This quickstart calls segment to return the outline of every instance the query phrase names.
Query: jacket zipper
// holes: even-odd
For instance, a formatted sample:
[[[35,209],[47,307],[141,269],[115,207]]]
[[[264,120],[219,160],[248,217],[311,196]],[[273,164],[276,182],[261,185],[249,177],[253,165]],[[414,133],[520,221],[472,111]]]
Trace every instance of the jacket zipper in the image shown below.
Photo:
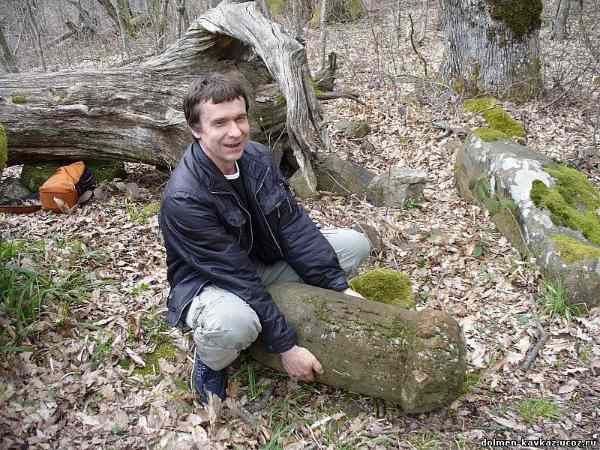
[[[264,213],[261,208],[257,198],[258,194],[262,188],[265,180],[270,171],[270,167],[268,167],[266,172],[260,183],[258,188],[254,194],[256,204],[259,211],[260,211],[267,228],[273,240],[279,251],[282,258],[284,258],[283,252],[272,230]],[[274,207],[278,209],[278,208],[281,203],[277,205]],[[279,215],[279,209],[278,212]]]
[[[239,206],[241,210],[245,212],[248,217],[250,229],[250,245],[248,251],[249,255],[251,251],[253,246],[253,238],[252,221],[250,213],[242,206],[241,202],[236,194],[232,192],[218,191],[211,191],[212,194],[219,195],[230,195],[234,197]],[[241,234],[240,236],[240,241],[241,239]]]

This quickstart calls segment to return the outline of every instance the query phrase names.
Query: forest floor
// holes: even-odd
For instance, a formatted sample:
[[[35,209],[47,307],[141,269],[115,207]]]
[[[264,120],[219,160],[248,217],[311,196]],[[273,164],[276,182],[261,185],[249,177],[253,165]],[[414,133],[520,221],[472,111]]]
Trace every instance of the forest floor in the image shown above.
[[[187,386],[191,364],[188,339],[162,322],[167,289],[165,253],[160,240],[155,207],[167,177],[148,166],[129,164],[127,181],[139,185],[143,199],[133,200],[118,182],[106,186],[114,192],[103,202],[93,201],[64,216],[48,212],[16,216],[0,214],[0,229],[4,242],[0,258],[24,269],[21,281],[39,280],[47,299],[33,328],[22,329],[3,311],[0,316],[4,336],[28,334],[17,348],[4,348],[0,365],[0,448],[120,448],[124,449],[157,448],[320,449],[472,449],[494,439],[595,439],[599,449],[600,402],[600,307],[581,314],[557,310],[561,290],[543,281],[533,262],[522,259],[495,227],[483,210],[460,199],[453,183],[454,152],[461,140],[431,125],[440,120],[465,129],[479,125],[478,116],[463,112],[458,98],[414,91],[414,77],[422,74],[421,64],[406,40],[397,45],[391,23],[371,20],[330,28],[330,49],[339,53],[341,65],[337,87],[357,91],[365,105],[348,100],[333,100],[323,106],[331,120],[332,141],[338,153],[380,174],[395,164],[425,170],[429,177],[424,201],[405,209],[375,208],[358,196],[325,195],[304,203],[313,218],[323,225],[350,226],[356,222],[366,222],[378,229],[385,243],[364,268],[387,267],[408,273],[420,308],[444,309],[461,323],[467,345],[468,372],[463,395],[442,411],[407,416],[393,405],[318,384],[297,383],[244,357],[229,389],[236,402],[224,407],[219,419],[197,405]],[[575,158],[580,147],[590,145],[593,129],[587,118],[592,99],[566,93],[558,102],[548,98],[519,105],[504,103],[505,108],[526,124],[528,147],[562,161]],[[358,143],[335,132],[336,120],[365,118],[372,127],[368,138],[376,150],[365,154]],[[562,51],[578,55],[577,42],[550,45],[544,40],[545,60],[556,73]],[[433,31],[419,50],[433,68],[439,63],[442,50],[438,35]],[[536,342],[539,325],[549,338],[528,371],[518,368],[528,349]],[[317,67],[318,30],[308,30],[310,67]],[[596,183],[600,178],[598,166],[586,171]],[[503,447],[529,448],[515,443]],[[145,359],[144,370],[135,364]]]

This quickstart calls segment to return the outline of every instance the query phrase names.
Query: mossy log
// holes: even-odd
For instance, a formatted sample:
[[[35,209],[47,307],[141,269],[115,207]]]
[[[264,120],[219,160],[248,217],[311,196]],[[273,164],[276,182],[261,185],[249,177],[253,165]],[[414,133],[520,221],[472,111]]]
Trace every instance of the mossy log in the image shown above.
[[[461,392],[465,374],[465,351],[463,337],[458,323],[444,312],[432,310],[416,312],[385,304],[347,296],[337,292],[295,283],[284,283],[271,286],[269,292],[288,321],[298,333],[300,344],[311,350],[324,366],[324,373],[316,378],[318,382],[397,403],[409,414],[433,410],[450,404]],[[252,355],[267,366],[282,370],[279,356],[265,352],[259,342],[250,348]]]
[[[289,145],[295,166],[309,188],[314,192],[316,184],[310,161],[313,154],[329,147],[320,107],[311,84],[304,47],[281,30],[280,26],[264,18],[252,3],[233,4],[225,2],[205,13],[193,23],[182,38],[161,54],[141,64],[103,71],[73,71],[56,73],[11,75],[0,79],[0,123],[5,124],[9,145],[8,164],[54,159],[112,159],[143,162],[164,167],[173,166],[180,157],[183,148],[191,139],[181,108],[183,97],[192,81],[214,71],[233,73],[241,79],[255,103],[250,112],[253,138],[263,142],[282,146]],[[286,102],[278,101],[283,96]]]

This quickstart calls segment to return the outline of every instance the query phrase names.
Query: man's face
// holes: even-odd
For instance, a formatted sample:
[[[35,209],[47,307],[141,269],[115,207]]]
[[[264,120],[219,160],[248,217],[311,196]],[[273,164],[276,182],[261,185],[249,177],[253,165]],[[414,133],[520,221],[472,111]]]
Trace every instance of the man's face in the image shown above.
[[[245,101],[241,96],[234,100],[215,104],[211,101],[200,103],[200,123],[192,129],[192,134],[198,139],[207,155],[223,173],[233,173],[235,166],[234,162],[241,157],[249,136],[249,124],[245,106]]]

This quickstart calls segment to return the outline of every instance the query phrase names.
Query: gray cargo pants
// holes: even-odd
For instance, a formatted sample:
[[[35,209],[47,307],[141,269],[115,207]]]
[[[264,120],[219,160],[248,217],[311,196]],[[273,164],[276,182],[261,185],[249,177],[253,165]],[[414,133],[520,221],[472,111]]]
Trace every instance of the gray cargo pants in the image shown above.
[[[213,285],[208,285],[192,301],[185,319],[187,326],[192,329],[194,342],[200,359],[213,370],[220,370],[228,366],[239,356],[240,352],[250,346],[256,339],[261,330],[259,318],[249,305],[236,295]],[[342,268],[349,277],[369,255],[370,247],[368,239],[359,232],[349,229],[328,228],[321,231],[335,251]],[[302,282],[301,278],[287,262],[280,261],[271,266],[260,265],[257,269],[264,285],[268,286],[276,282]]]

